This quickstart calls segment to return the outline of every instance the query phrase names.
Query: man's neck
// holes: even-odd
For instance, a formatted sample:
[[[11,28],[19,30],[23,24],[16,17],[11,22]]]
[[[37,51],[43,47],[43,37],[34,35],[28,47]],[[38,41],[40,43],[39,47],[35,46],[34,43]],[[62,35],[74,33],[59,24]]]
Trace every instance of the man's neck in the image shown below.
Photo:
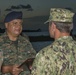
[[[63,33],[59,32],[61,33],[55,35],[55,39],[57,39],[64,36],[70,36],[70,33],[61,32]]]
[[[16,41],[18,38],[19,37],[8,33],[7,34],[8,36],[11,41]]]

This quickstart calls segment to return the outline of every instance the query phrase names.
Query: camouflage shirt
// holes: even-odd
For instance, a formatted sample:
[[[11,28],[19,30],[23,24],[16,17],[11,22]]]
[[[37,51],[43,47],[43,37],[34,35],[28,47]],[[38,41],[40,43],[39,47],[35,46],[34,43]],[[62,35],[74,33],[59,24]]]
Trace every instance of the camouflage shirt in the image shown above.
[[[65,36],[63,37],[58,39],[53,42],[52,45],[48,46],[44,48],[37,54],[33,64],[32,72],[30,73],[33,75],[76,75],[76,43],[72,38],[71,36]]]
[[[27,59],[31,57],[35,57],[36,53],[36,52],[33,48],[31,44],[25,37],[19,36],[17,41],[13,41],[9,40],[9,39],[6,33],[4,33],[0,38],[0,46],[3,51],[4,61],[3,60],[3,65],[10,65],[19,64],[19,65]],[[24,74],[19,74],[22,75],[26,75]],[[3,74],[2,73],[2,75],[3,75]],[[8,75],[8,74],[7,73],[7,75]],[[10,74],[9,73],[9,75],[10,75]]]

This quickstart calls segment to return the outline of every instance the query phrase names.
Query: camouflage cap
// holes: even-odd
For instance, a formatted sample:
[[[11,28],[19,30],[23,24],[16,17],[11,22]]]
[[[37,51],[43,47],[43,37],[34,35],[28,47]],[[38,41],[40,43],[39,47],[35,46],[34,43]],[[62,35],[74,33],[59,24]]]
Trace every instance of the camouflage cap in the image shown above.
[[[52,21],[63,22],[72,22],[73,20],[74,13],[71,11],[67,9],[61,8],[51,8],[50,10],[50,14],[49,18],[45,23]]]

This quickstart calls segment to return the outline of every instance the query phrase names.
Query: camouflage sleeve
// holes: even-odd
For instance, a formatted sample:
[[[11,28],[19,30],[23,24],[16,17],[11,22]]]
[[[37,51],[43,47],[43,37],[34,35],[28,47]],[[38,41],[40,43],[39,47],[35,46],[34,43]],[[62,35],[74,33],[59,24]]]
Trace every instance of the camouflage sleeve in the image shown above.
[[[47,57],[47,53],[43,50],[47,50],[46,47],[45,49],[40,51],[36,56],[35,60],[34,60],[32,69],[31,74],[32,75],[52,75],[54,74],[50,72],[52,72],[52,67],[51,66],[53,62],[54,61],[50,62],[52,59],[50,60],[48,56]]]
[[[32,66],[32,71],[31,71],[31,75],[42,75],[41,72],[42,71],[42,65],[43,65],[43,62],[41,61],[45,59],[42,59],[42,54],[39,54],[39,53],[37,54]],[[42,59],[42,60],[41,60]]]

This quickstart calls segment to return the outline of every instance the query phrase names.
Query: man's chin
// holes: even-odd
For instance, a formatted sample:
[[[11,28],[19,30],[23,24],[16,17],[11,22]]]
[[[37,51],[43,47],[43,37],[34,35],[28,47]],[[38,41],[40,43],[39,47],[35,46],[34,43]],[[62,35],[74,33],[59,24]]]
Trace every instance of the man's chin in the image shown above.
[[[16,33],[13,35],[18,36],[20,35],[20,33]]]
[[[13,34],[20,35],[21,32],[16,32]]]

